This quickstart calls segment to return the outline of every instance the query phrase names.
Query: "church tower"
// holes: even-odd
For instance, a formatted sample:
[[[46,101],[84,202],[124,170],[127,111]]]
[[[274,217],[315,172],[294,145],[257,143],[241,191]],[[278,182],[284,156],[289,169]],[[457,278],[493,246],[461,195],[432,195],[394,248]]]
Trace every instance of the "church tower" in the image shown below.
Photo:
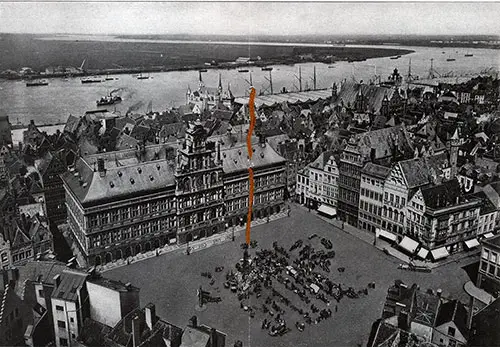
[[[387,94],[385,94],[383,99],[382,102],[381,108],[380,112],[381,116],[388,117],[389,115],[389,100],[387,96]]]
[[[458,129],[457,127],[452,137],[450,138],[449,143],[451,174],[451,178],[455,178],[458,171],[458,152],[459,148],[463,143],[463,142],[459,135]]]

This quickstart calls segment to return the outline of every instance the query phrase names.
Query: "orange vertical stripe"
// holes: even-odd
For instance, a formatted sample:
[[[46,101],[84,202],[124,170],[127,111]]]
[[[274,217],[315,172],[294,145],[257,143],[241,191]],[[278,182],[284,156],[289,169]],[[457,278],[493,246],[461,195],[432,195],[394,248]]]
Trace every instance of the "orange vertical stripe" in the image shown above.
[[[251,139],[255,125],[255,119],[256,121],[255,112],[255,104],[254,106],[255,95],[256,91],[252,86],[249,99],[249,109],[250,123],[249,130],[247,134],[247,147],[248,155],[251,161],[253,153]],[[246,242],[248,246],[250,243],[250,235],[252,215],[253,199],[254,191],[254,187],[253,168],[250,166],[248,170],[249,172],[249,192],[248,209],[246,229]]]

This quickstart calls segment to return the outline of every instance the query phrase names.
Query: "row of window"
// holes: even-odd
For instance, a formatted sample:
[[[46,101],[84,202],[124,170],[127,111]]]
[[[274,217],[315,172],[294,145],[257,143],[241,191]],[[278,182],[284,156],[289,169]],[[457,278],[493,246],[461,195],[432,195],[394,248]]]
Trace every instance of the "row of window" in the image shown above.
[[[384,195],[384,199],[392,204],[405,206],[406,204],[406,199],[403,197],[401,197],[392,193],[385,192]]]
[[[145,216],[154,213],[170,210],[175,208],[175,200],[171,199],[161,199],[155,201],[147,202],[117,209],[100,213],[93,214],[88,217],[89,225],[90,228],[100,226],[104,226],[140,216]]]
[[[169,217],[132,225],[132,226],[108,232],[95,235],[91,235],[89,239],[90,243],[90,248],[100,247],[143,235],[159,232],[176,226],[176,216]]]
[[[212,208],[201,211],[194,213],[183,215],[179,220],[179,227],[184,227],[192,225],[213,219],[221,217],[223,214],[223,210],[221,206],[217,208]]]
[[[500,265],[500,258],[497,253],[492,251],[485,248],[483,248],[482,253],[482,259],[484,259],[493,263],[498,263],[496,264]]]
[[[497,266],[494,264],[489,263],[483,260],[481,262],[481,270],[488,274],[492,276],[497,276],[495,277],[500,278],[500,266]]]
[[[202,205],[200,204],[209,203],[215,201],[220,201],[222,198],[222,191],[218,190],[220,191],[214,192],[208,192],[204,194],[199,194],[184,198],[179,198],[179,207],[182,208],[196,207]]]
[[[19,252],[19,253],[15,254],[14,253],[12,257],[14,263],[25,259],[30,259],[32,256],[32,251],[31,249],[27,249],[29,250]]]
[[[382,202],[382,196],[381,192],[380,194],[371,190],[363,188],[361,188],[360,192],[361,196],[365,196],[371,199],[376,200]]]
[[[378,180],[371,178],[365,177],[367,176],[362,176],[361,180],[362,180],[363,183],[369,184],[373,186],[379,187],[383,187],[384,184],[383,181]]]

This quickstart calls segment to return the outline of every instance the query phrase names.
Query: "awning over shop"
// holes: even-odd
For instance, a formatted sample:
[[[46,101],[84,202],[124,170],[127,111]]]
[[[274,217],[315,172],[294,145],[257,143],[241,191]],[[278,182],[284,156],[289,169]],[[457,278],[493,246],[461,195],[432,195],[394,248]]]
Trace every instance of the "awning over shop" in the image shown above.
[[[484,233],[484,238],[490,238],[494,236],[494,234],[490,232],[489,232],[485,234]]]
[[[432,256],[434,260],[438,260],[446,257],[449,256],[449,253],[445,247],[440,247],[442,248],[438,248],[431,251]]]
[[[479,243],[480,244],[476,238],[475,238],[468,240],[464,241],[465,244],[468,249],[471,249],[475,247],[479,246]]]
[[[428,250],[424,248],[420,248],[420,249],[417,254],[417,256],[421,258],[422,259],[426,259],[429,252]]]
[[[405,236],[399,244],[400,247],[411,253],[414,253],[416,250],[419,244],[419,243],[406,236]]]
[[[385,230],[377,228],[376,231],[376,235],[377,237],[381,237],[385,238],[394,242],[397,240],[397,236]]]
[[[322,205],[318,208],[318,212],[325,214],[332,217],[337,215],[336,210],[337,209],[328,206],[326,205]]]

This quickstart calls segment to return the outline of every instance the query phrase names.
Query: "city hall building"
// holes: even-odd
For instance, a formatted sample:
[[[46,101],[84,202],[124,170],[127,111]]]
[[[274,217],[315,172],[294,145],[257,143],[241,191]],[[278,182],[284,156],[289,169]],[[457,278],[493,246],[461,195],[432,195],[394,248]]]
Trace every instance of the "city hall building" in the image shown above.
[[[66,198],[68,216],[67,221],[72,236],[89,265],[98,265],[175,243],[181,244],[222,232],[228,227],[245,224],[248,206],[248,167],[253,166],[255,185],[254,194],[253,219],[266,218],[283,210],[286,183],[285,160],[263,141],[252,145],[253,156],[250,161],[246,145],[221,148],[221,144],[212,142],[207,137],[205,129],[199,124],[190,124],[184,139],[175,146],[167,144],[150,146],[140,146],[136,149],[96,154],[79,158],[74,167],[62,175]]]

